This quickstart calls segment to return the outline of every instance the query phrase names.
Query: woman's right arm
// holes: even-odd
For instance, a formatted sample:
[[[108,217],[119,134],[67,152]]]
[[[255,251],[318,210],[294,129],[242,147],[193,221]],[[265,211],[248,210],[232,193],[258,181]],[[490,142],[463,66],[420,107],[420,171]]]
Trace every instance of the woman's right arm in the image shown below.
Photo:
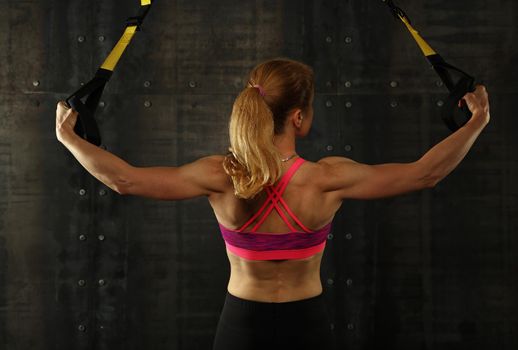
[[[323,175],[322,186],[324,192],[335,191],[340,198],[367,199],[384,198],[433,187],[455,169],[470,149],[479,135],[490,119],[488,97],[484,86],[477,86],[476,92],[465,94],[464,99],[473,114],[472,118],[465,125],[433,147],[417,161],[409,163],[391,163],[371,165],[359,163],[344,157],[325,157],[318,162],[323,168]]]

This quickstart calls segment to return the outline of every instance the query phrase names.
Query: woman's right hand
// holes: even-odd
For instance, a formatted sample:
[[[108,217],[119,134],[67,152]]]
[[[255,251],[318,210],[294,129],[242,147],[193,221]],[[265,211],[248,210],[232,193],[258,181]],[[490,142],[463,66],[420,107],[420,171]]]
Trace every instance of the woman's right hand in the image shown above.
[[[490,114],[488,96],[486,89],[484,85],[477,85],[475,91],[466,94],[463,98],[467,106],[472,113],[471,119],[476,119],[482,121],[486,126],[490,119]],[[459,103],[459,107],[461,106],[462,100]]]

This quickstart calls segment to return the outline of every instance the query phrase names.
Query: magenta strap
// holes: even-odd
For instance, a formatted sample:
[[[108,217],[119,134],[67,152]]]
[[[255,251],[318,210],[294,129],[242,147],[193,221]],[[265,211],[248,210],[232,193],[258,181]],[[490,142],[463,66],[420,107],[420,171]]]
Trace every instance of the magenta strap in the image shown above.
[[[305,160],[302,158],[297,158],[292,165],[280,180],[276,187],[271,186],[266,188],[268,194],[268,198],[259,210],[243,227],[238,230],[239,233],[258,217],[268,204],[271,201],[270,207],[266,211],[264,215],[254,227],[251,232],[255,232],[257,229],[264,221],[268,215],[273,209],[275,207],[282,219],[292,231],[296,231],[284,214],[281,210],[280,206],[276,203],[280,200],[292,218],[307,232],[313,232],[308,229],[296,218],[291,210],[287,207],[286,203],[281,197],[286,188],[288,183],[293,175]]]
[[[252,222],[256,219],[268,204],[269,199],[270,201],[270,196],[269,196],[260,209],[239,229],[238,228],[237,232],[241,232],[243,230]],[[282,185],[285,178],[285,176],[283,176],[277,185],[276,189],[279,189]]]
[[[288,183],[298,166],[296,166],[296,162],[294,162],[287,172],[283,180],[282,186],[280,190],[274,189],[274,193],[270,192],[268,186],[266,189],[269,195],[266,202],[271,201],[272,203],[263,216],[254,227],[250,232],[255,232],[260,225],[261,225],[272,210],[275,205],[280,215],[286,223],[286,218],[283,213],[279,211],[279,207],[277,205],[275,195],[281,196],[287,186]],[[289,222],[287,224],[294,232],[293,228]]]
[[[302,223],[295,215],[290,209],[287,205],[283,198],[279,196],[279,200],[284,207],[287,212],[300,227],[305,231],[309,233],[313,232],[313,231],[309,229],[302,224]],[[287,222],[286,222],[287,224],[289,223]]]
[[[268,200],[271,200],[272,204],[267,211],[260,220],[259,220],[251,231],[251,232],[255,232],[265,219],[272,210],[274,206],[275,208],[283,220],[287,225],[291,231],[296,231],[296,230],[291,224],[282,211],[278,204],[278,198],[280,198],[280,194],[267,188],[266,189],[269,194]],[[276,199],[275,196],[279,196]]]

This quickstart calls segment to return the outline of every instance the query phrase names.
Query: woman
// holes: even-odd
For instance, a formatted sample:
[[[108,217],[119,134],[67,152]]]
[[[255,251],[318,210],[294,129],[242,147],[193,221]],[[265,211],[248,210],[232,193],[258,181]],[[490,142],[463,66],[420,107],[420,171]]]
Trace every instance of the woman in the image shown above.
[[[85,141],[72,132],[78,115],[60,102],[57,107],[56,124],[57,137],[92,175],[118,193],[142,196],[164,200],[178,200],[207,195],[219,223],[231,269],[225,302],[217,328],[214,346],[215,350],[290,349],[332,349],[334,342],[328,313],[325,307],[320,278],[320,265],[327,236],[334,216],[345,198],[364,199],[382,198],[433,187],[460,163],[490,118],[487,94],[483,86],[463,97],[474,116],[467,124],[435,146],[415,162],[372,165],[362,164],[343,157],[325,157],[316,162],[306,161],[297,155],[295,140],[308,134],[313,118],[314,81],[312,69],[305,64],[289,59],[280,58],[261,63],[251,71],[247,84],[235,100],[229,124],[230,154],[208,156],[179,167],[134,167],[112,154]]]

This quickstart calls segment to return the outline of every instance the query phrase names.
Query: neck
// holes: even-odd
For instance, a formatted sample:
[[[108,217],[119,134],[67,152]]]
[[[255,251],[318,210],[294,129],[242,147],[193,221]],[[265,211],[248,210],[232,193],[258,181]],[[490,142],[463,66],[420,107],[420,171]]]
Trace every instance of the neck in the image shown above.
[[[281,154],[282,158],[286,158],[290,156],[296,152],[295,139],[294,135],[290,135],[289,133],[285,133],[283,134],[274,136],[274,144],[278,149]]]

